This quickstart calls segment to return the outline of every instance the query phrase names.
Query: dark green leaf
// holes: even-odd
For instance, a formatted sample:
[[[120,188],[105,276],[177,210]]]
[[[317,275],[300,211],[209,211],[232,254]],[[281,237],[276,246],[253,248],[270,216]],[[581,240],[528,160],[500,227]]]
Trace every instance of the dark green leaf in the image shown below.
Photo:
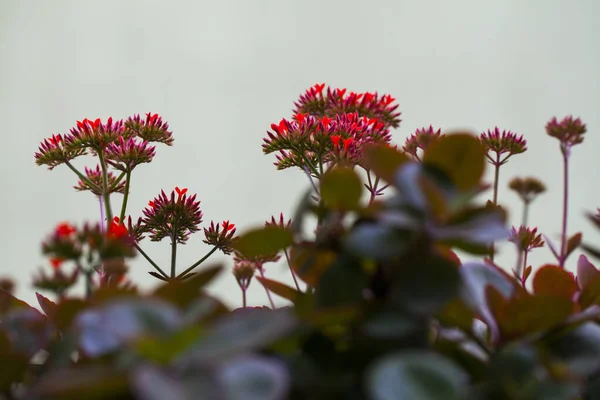
[[[291,231],[279,226],[268,226],[266,227],[254,229],[243,234],[238,240],[233,243],[233,248],[239,252],[244,256],[250,258],[260,256],[270,255],[288,247],[293,244],[293,236]]]
[[[229,400],[278,400],[287,398],[288,391],[290,383],[290,378],[288,370],[285,364],[280,361],[269,358],[257,356],[245,356],[230,361],[221,366],[218,373],[218,378],[225,391],[225,398]]]
[[[400,166],[409,161],[408,157],[398,150],[389,146],[376,144],[372,145],[366,146],[364,150],[364,163],[367,168],[374,172],[374,174],[389,183],[393,183],[395,172]]]
[[[373,400],[421,399],[434,400],[460,400],[465,398],[464,389],[468,382],[468,376],[452,362],[446,358],[434,353],[423,351],[414,351],[389,355],[379,360],[372,368],[369,374],[369,391]]]
[[[356,173],[352,169],[342,168],[334,168],[323,175],[320,180],[320,194],[322,199],[328,207],[338,210],[353,210],[358,207],[362,191],[362,185],[360,180]]]
[[[370,259],[384,261],[402,256],[406,251],[410,244],[412,233],[409,231],[400,230],[389,226],[373,223],[366,222],[358,225],[354,228],[346,238],[345,243],[345,249],[354,255]]]
[[[170,302],[181,308],[187,307],[192,301],[198,297],[202,288],[203,288],[221,273],[223,269],[223,265],[216,265],[201,269],[190,278],[183,281],[176,280],[165,283],[156,289],[153,294],[157,297]]]

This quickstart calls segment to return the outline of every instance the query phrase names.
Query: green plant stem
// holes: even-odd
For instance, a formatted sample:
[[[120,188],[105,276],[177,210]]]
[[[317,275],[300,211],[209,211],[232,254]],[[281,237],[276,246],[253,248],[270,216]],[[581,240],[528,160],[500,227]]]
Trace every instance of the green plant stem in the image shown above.
[[[130,187],[131,171],[128,171],[127,173],[124,191],[124,196],[121,209],[120,216],[120,220],[122,223],[125,217],[126,210],[129,194]]]
[[[493,203],[495,207],[497,205],[498,191],[499,179],[499,175],[501,163],[499,154],[497,154],[495,162],[493,163],[495,168],[494,178],[493,193]],[[495,244],[496,243],[492,242],[490,247],[490,258],[492,262],[494,261],[495,249]]]
[[[198,266],[207,259],[218,249],[217,247],[213,247],[208,253],[199,260],[193,264],[188,268],[177,276],[177,278],[182,278],[184,277],[190,272]]]
[[[265,285],[262,286],[264,287],[272,309],[275,309],[275,307],[270,291]],[[260,274],[263,279],[266,279],[264,274],[264,270],[262,264],[258,264],[260,265],[257,265],[257,269],[259,270]]]
[[[564,269],[567,253],[567,231],[568,209],[568,169],[569,149],[562,148],[563,158],[563,168],[564,172],[563,181],[563,207],[561,241],[561,248],[559,262],[560,267]]]
[[[242,288],[242,302],[243,308],[247,308],[247,302],[246,289],[248,288]]]
[[[171,250],[171,279],[175,279],[176,275],[176,265],[177,245],[177,240],[175,236],[175,232],[173,231],[172,235]]]
[[[292,268],[290,261],[289,255],[287,249],[284,249],[284,254],[286,258],[287,263],[291,274],[295,285],[297,290],[300,291],[300,288],[297,280],[296,275]]]
[[[68,161],[64,162],[81,180],[91,188],[98,192],[102,192],[101,188],[91,181],[79,171]]]
[[[164,278],[168,279],[169,277],[149,256],[143,251],[137,243],[135,243],[134,246],[141,255],[159,272]]]
[[[522,249],[518,249],[518,255],[516,271],[518,276],[522,278],[522,274],[526,267],[527,266],[522,264],[523,259],[525,258],[525,264],[526,262],[526,256],[524,257],[525,253]],[[524,201],[523,215],[522,216],[521,226],[527,227],[529,210],[530,202],[528,201]]]
[[[106,217],[108,222],[112,221],[113,216],[111,207],[110,202],[110,193],[108,185],[108,174],[106,162],[102,151],[98,151],[98,156],[102,172],[103,185],[102,192],[106,213]]]

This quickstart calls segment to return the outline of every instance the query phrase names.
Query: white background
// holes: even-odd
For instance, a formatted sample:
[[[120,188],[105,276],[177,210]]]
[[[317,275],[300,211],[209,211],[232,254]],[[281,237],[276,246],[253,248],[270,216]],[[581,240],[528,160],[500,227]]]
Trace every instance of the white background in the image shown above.
[[[160,189],[170,190],[177,185],[199,194],[206,221],[231,219],[242,231],[281,211],[289,216],[308,181],[298,170],[275,171],[273,156],[262,155],[261,140],[270,124],[290,115],[294,100],[316,81],[357,91],[377,91],[391,94],[399,100],[403,121],[393,140],[400,144],[417,128],[431,124],[444,129],[467,128],[480,131],[497,126],[524,134],[531,150],[514,158],[501,170],[501,188],[515,175],[533,174],[549,185],[549,191],[535,203],[529,219],[555,240],[560,229],[561,169],[558,142],[545,134],[544,125],[551,116],[580,115],[589,128],[584,144],[573,150],[569,233],[583,230],[586,241],[599,244],[600,235],[583,216],[600,205],[598,171],[600,88],[599,2],[593,0],[481,1],[293,1],[289,0],[221,1],[52,1],[0,0],[0,125],[1,137],[0,274],[18,278],[18,295],[32,302],[31,275],[40,267],[49,268],[41,256],[39,244],[60,220],[78,224],[99,219],[95,197],[70,190],[77,180],[65,166],[51,171],[35,166],[33,155],[40,141],[54,133],[66,132],[82,118],[121,118],[150,111],[161,114],[174,130],[175,144],[171,149],[160,145],[154,162],[135,171],[129,208],[134,217]],[[180,268],[191,264],[208,250],[199,235],[179,251]],[[227,272],[212,289],[233,305],[241,299],[234,278]],[[146,272],[151,269],[140,256],[132,265],[132,277],[147,289],[156,283]],[[161,264],[169,264],[169,244],[144,241],[141,246]],[[503,189],[499,201],[511,207],[513,224],[520,221],[520,204],[514,194]],[[552,261],[548,249],[536,250],[530,259],[535,266]],[[263,290],[255,281],[249,297],[252,304],[266,303]],[[513,248],[504,246],[500,260],[507,268],[514,264]],[[285,265],[269,265],[268,276],[287,278]],[[577,255],[569,260],[568,269],[575,268]],[[232,260],[220,257],[230,270]]]

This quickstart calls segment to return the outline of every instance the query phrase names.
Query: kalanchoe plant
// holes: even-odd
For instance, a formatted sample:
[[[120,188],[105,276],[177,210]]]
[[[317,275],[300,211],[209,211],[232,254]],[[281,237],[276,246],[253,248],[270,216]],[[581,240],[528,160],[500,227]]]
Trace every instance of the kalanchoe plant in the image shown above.
[[[400,123],[393,98],[372,93],[352,93],[317,84],[297,102],[293,117],[274,127],[270,145],[298,144],[287,150],[313,183],[291,220],[279,215],[240,235],[228,220],[203,226],[199,201],[184,188],[159,194],[136,221],[124,207],[113,215],[109,197],[121,188],[127,195],[134,166],[154,159],[154,150],[144,141],[172,144],[171,131],[158,115],[135,116],[122,123],[83,120],[70,136],[43,142],[35,161],[51,168],[65,163],[102,202],[101,224],[59,223],[43,244],[48,266],[34,280],[35,286],[58,295],[52,300],[36,292],[40,311],[12,296],[10,286],[0,285],[0,362],[11,367],[0,370],[0,396],[14,399],[105,398],[312,399],[538,399],[577,400],[598,398],[600,389],[600,270],[581,253],[577,263],[577,276],[554,264],[528,265],[526,254],[544,244],[539,231],[524,224],[509,231],[495,193],[488,205],[476,200],[483,189],[486,157],[496,168],[526,148],[524,139],[497,129],[482,135],[426,129],[408,140],[403,151],[390,143],[387,131]],[[217,250],[233,256],[233,275],[242,292],[242,307],[230,309],[205,289],[224,266],[198,267]],[[488,255],[491,242],[509,239],[522,257],[514,273],[488,259],[469,261],[453,252],[458,249],[475,257]],[[210,251],[179,274],[175,267],[176,248],[201,229]],[[151,274],[162,281],[157,288],[142,291],[134,284],[127,261],[136,250],[156,269]],[[583,124],[577,120],[551,121],[547,132],[560,140],[563,155],[581,140]],[[140,248],[145,235],[152,240],[170,239],[173,258],[169,275]],[[294,287],[267,277],[265,264],[279,260],[283,252],[295,283]],[[532,178],[512,180],[510,186],[528,206],[544,187]],[[246,293],[252,279],[264,286],[272,309],[250,306]],[[577,234],[567,240],[563,255],[553,250],[562,261],[580,247],[599,259],[600,253]],[[96,157],[99,167],[83,174],[70,161],[84,153]],[[87,295],[78,299],[72,289],[80,276],[87,278]],[[365,132],[386,132],[379,140],[365,139]],[[275,308],[275,295],[289,302],[285,307]],[[589,219],[600,228],[600,217],[594,213]],[[385,199],[372,201],[387,186]],[[68,148],[67,143],[78,142],[83,148]],[[304,229],[315,218],[318,226]],[[299,280],[308,288],[301,292]]]

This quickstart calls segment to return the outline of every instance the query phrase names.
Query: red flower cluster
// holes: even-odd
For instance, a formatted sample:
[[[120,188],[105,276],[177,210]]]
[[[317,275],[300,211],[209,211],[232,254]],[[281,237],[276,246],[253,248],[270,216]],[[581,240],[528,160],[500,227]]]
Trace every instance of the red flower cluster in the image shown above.
[[[143,211],[144,216],[141,222],[141,231],[148,232],[152,241],[159,241],[167,237],[182,244],[188,240],[190,234],[199,230],[199,226],[202,221],[202,212],[200,209],[200,201],[196,201],[196,195],[187,197],[187,188],[181,189],[177,186],[168,197],[163,190],[158,196],[148,203],[148,206]]]
[[[106,159],[108,163],[116,169],[125,172],[130,172],[139,164],[151,162],[155,154],[155,146],[149,146],[147,141],[141,141],[134,137],[126,139],[119,137],[117,141],[109,144],[106,149]]]
[[[356,165],[360,165],[362,158],[362,149],[364,145],[372,143],[390,143],[391,135],[385,124],[374,118],[361,117],[357,112],[337,115],[333,118],[325,116],[319,119],[311,115],[297,114],[293,120],[282,119],[279,123],[271,125],[272,131],[267,131],[268,136],[264,139],[263,150],[265,154],[278,152],[275,164],[279,170],[292,167],[307,168],[315,175],[319,175],[318,167],[330,162],[335,163],[344,161]]]
[[[399,117],[401,113],[397,111],[399,104],[392,104],[396,99],[387,94],[382,96],[376,93],[367,92],[363,93],[348,92],[344,89],[327,87],[325,91],[325,84],[316,84],[307,90],[295,103],[294,114],[308,114],[321,118],[325,116],[329,117],[333,117],[340,114],[357,112],[361,116],[377,119],[383,123],[389,128],[397,128],[401,121]]]
[[[165,144],[169,146],[173,145],[173,140],[172,133],[169,129],[168,123],[164,122],[158,114],[147,113],[145,119],[143,119],[138,115],[136,115],[127,119],[124,124],[129,136],[136,136],[147,142],[156,142]]]
[[[231,254],[234,251],[231,245],[234,239],[234,235],[236,231],[235,225],[230,223],[229,221],[223,221],[221,224],[211,221],[209,228],[204,228],[205,239],[202,241],[205,243],[216,247],[227,255]]]
[[[404,152],[410,155],[417,160],[420,160],[418,153],[419,149],[423,151],[435,140],[444,136],[441,132],[441,129],[435,130],[431,125],[427,128],[421,128],[416,130],[413,135],[407,138],[403,147]]]
[[[583,142],[585,134],[587,130],[586,125],[582,123],[580,118],[575,119],[571,116],[567,116],[560,121],[555,117],[546,124],[546,131],[548,135],[556,138],[564,145],[569,147]]]
[[[80,179],[74,189],[81,191],[89,191],[98,196],[102,196],[102,187],[104,186],[102,172],[100,165],[97,165],[95,169],[85,167],[84,171],[87,181]],[[108,193],[124,193],[125,187],[125,182],[119,180],[112,172],[107,171],[108,188],[109,186]]]
[[[481,134],[479,138],[486,151],[486,156],[489,162],[497,166],[504,164],[512,155],[523,153],[527,150],[527,143],[522,135],[518,135],[510,131],[505,130],[501,131],[497,126],[493,130],[489,130]],[[489,153],[495,153],[495,157],[494,157]]]

